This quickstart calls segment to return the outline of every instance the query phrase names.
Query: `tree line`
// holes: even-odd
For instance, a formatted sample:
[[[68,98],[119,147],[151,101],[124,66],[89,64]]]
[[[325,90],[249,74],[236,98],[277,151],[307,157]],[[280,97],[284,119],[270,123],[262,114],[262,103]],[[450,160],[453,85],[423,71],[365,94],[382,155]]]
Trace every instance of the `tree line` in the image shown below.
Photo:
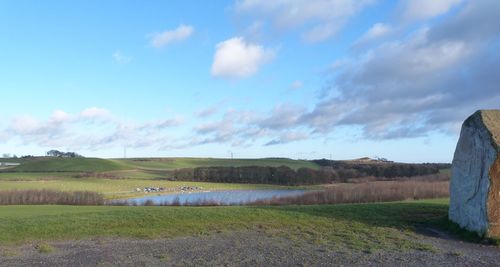
[[[51,157],[72,158],[76,158],[83,157],[75,152],[64,152],[56,150],[51,150],[47,152],[46,151],[46,156]]]
[[[372,164],[374,165],[362,164],[365,166],[347,166],[337,167],[328,166],[317,170],[309,168],[301,168],[294,170],[286,166],[276,167],[255,166],[233,167],[206,167],[188,168],[173,170],[168,172],[167,179],[174,180],[205,182],[236,183],[271,184],[282,185],[307,185],[322,184],[342,182],[348,182],[349,179],[373,176],[381,180],[390,180],[399,177],[413,177],[439,173],[439,167],[434,165],[414,164]]]

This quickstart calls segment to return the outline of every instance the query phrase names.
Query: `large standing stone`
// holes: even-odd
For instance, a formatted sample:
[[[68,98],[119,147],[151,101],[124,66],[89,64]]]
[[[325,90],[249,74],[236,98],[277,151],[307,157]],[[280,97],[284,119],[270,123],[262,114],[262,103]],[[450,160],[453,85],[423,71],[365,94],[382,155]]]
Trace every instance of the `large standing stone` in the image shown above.
[[[450,199],[449,218],[465,229],[476,232],[482,235],[500,237],[500,110],[482,110],[476,112],[464,121],[462,127],[459,140],[456,148],[452,165],[452,176],[450,186]]]

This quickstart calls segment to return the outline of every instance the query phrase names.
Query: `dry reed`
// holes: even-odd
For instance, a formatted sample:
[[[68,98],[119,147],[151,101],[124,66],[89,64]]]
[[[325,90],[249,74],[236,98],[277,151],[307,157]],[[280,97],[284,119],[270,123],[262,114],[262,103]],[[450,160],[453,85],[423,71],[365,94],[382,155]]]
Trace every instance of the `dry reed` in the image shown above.
[[[102,195],[98,193],[86,191],[69,192],[65,192],[49,190],[14,190],[10,191],[0,191],[0,205],[101,205],[105,203]]]
[[[445,181],[435,182],[413,181],[381,181],[358,184],[345,184],[334,186],[326,190],[308,192],[300,196],[272,198],[272,199],[256,201],[248,204],[255,205],[300,205],[323,204],[361,203],[382,202],[425,199],[449,197],[449,182]]]

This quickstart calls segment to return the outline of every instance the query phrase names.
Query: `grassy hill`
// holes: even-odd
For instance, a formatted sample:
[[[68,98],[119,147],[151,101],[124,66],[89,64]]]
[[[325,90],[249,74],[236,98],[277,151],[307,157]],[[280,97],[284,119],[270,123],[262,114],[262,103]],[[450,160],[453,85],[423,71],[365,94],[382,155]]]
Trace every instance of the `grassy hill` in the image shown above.
[[[303,160],[295,160],[283,158],[245,159],[198,158],[142,158],[120,159],[79,158],[38,157],[33,158],[21,159],[9,159],[3,161],[11,163],[20,163],[20,166],[8,168],[8,171],[13,172],[103,172],[127,170],[171,170],[185,168],[208,167],[230,167],[253,166],[265,166],[272,167],[287,166],[295,170],[304,167],[318,169],[319,165],[309,161]]]
[[[319,165],[309,161],[301,160],[295,160],[283,158],[244,159],[233,159],[211,158],[132,158],[130,159],[115,159],[114,161],[128,166],[131,168],[135,168],[155,170],[168,170],[184,168],[207,167],[230,167],[253,166],[265,166],[272,167],[287,166],[295,170],[304,167],[315,169],[319,169]]]
[[[129,169],[129,167],[116,161],[96,158],[65,158],[43,157],[39,157],[23,161],[20,166],[10,169],[10,171],[21,172],[99,172]]]

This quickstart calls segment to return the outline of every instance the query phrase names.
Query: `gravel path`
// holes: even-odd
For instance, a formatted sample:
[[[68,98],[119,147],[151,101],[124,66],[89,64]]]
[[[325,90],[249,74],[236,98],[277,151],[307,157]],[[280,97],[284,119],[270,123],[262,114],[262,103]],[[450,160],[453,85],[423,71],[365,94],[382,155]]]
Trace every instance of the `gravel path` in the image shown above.
[[[203,236],[153,240],[113,239],[101,239],[78,241],[69,241],[48,243],[54,250],[48,253],[41,253],[35,244],[26,245],[18,247],[0,247],[0,266],[191,266],[195,265],[212,266],[358,266],[498,266],[500,262],[500,248],[463,242],[454,239],[428,229],[422,229],[417,237],[420,241],[432,245],[436,251],[410,251],[402,252],[380,251],[373,253],[354,251],[345,248],[333,250],[330,248],[301,241],[293,241],[285,238],[270,236],[263,232],[253,231],[240,231]]]

